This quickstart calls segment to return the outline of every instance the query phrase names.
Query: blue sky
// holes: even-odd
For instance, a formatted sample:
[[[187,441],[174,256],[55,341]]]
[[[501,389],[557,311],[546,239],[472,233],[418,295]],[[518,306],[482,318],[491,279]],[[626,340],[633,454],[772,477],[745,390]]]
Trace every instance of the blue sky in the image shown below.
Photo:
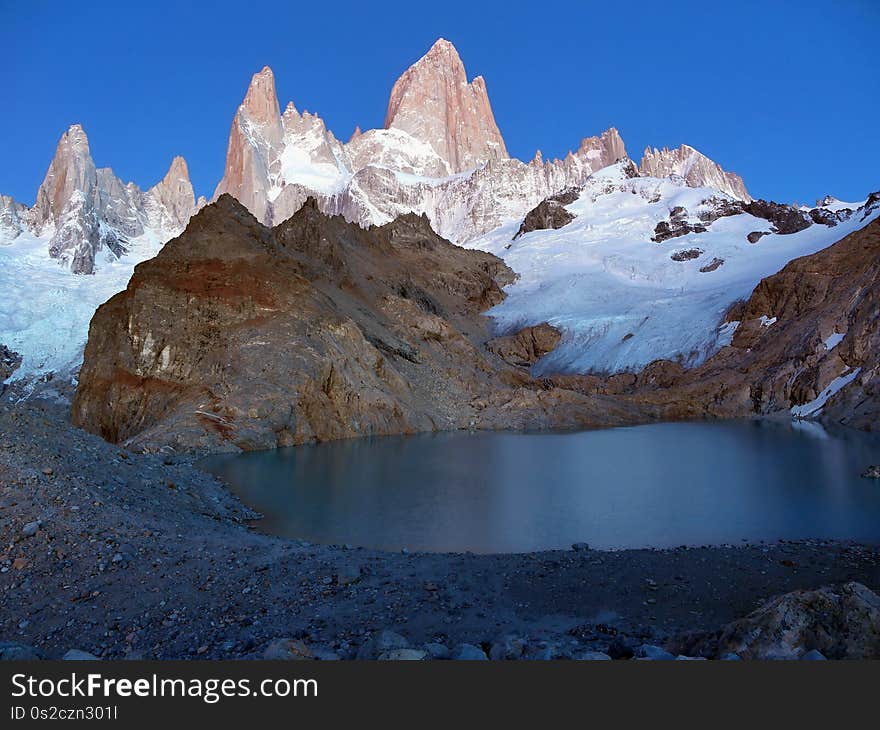
[[[347,3],[222,2],[75,3],[0,0],[0,75],[4,112],[0,116],[0,191],[31,204],[61,133],[74,121],[84,124],[96,163],[146,188],[163,176],[174,153],[186,156],[197,193],[210,195],[222,173],[229,127],[252,73],[268,63],[275,71],[281,106],[292,99],[299,110],[317,111],[339,138],[346,140],[355,126],[381,127],[390,88],[399,74],[442,35],[456,44],[470,76],[484,75],[497,120],[511,154],[528,160],[539,147],[546,157],[561,156],[585,137],[616,125],[637,161],[644,147],[688,143],[743,176],[753,196],[808,203],[828,192],[853,201],[880,187],[880,42],[880,2],[869,0],[716,3],[696,1],[508,3],[465,2]]]

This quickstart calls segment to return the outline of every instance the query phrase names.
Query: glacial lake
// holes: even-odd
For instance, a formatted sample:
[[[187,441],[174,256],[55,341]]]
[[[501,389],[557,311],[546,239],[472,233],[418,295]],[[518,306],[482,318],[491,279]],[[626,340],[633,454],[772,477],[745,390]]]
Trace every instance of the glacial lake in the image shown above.
[[[260,531],[314,542],[394,550],[495,553],[566,549],[580,541],[596,548],[663,547],[819,538],[880,542],[880,480],[861,478],[867,465],[880,463],[880,436],[843,429],[830,432],[813,423],[757,421],[665,423],[615,429],[561,433],[459,432],[350,440],[269,451],[210,457],[201,466],[223,479],[245,503],[265,516],[253,524]]]

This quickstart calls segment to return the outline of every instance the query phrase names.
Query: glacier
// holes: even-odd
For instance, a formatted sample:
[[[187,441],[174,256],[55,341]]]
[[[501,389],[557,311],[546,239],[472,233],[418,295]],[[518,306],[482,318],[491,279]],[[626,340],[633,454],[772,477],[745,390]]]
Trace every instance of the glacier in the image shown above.
[[[856,214],[834,227],[816,224],[797,233],[785,235],[770,233],[752,245],[746,237],[749,232],[769,229],[768,221],[745,213],[716,219],[702,233],[693,233],[656,243],[651,240],[656,224],[680,206],[693,215],[705,208],[705,200],[729,198],[714,188],[687,186],[681,178],[626,177],[620,162],[589,177],[578,200],[564,207],[576,218],[561,229],[531,231],[513,241],[521,220],[516,219],[464,245],[497,254],[519,275],[517,281],[506,288],[507,299],[488,312],[499,334],[546,322],[563,331],[563,341],[533,367],[534,374],[637,371],[656,359],[676,360],[687,366],[696,366],[730,341],[734,327],[722,320],[733,303],[747,298],[761,279],[780,270],[790,260],[819,251],[873,220],[880,209],[863,218]],[[690,249],[700,249],[699,257],[681,262],[671,259],[673,253]],[[700,271],[713,258],[724,262],[713,271]],[[860,204],[846,204],[854,211]]]

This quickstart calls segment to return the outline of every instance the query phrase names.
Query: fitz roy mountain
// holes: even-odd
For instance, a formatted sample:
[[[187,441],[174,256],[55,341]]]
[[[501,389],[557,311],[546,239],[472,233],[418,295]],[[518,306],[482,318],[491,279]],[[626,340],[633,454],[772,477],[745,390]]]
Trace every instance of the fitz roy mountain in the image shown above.
[[[805,261],[869,225],[880,215],[877,194],[852,203],[826,197],[810,207],[752,199],[742,179],[690,146],[646,149],[639,163],[629,158],[621,134],[613,128],[585,139],[562,159],[545,160],[539,151],[528,162],[510,158],[482,76],[470,80],[454,45],[441,38],[392,85],[382,129],[357,130],[342,142],[315,113],[279,104],[272,69],[256,72],[232,120],[224,171],[210,202],[195,197],[184,159],[176,157],[164,179],[145,191],[94,164],[84,129],[75,124],[63,135],[32,208],[0,195],[0,283],[6,295],[0,306],[1,375],[26,384],[53,373],[77,378],[93,315],[101,304],[127,289],[128,299],[114,299],[113,312],[151,311],[151,303],[131,299],[132,287],[148,280],[157,306],[173,301],[198,302],[205,314],[205,337],[211,335],[213,305],[204,287],[221,287],[215,269],[232,267],[252,287],[255,273],[237,269],[240,252],[260,249],[261,272],[271,272],[274,258],[310,283],[307,289],[328,322],[351,323],[319,347],[322,357],[307,366],[316,378],[297,385],[307,431],[293,433],[294,424],[252,424],[253,444],[269,445],[281,429],[294,441],[353,435],[346,405],[339,423],[320,421],[322,393],[339,393],[339,403],[355,398],[360,375],[333,369],[334,353],[357,351],[359,360],[382,368],[372,394],[390,413],[375,430],[387,432],[476,423],[498,428],[507,418],[534,426],[559,402],[570,405],[553,423],[569,426],[598,417],[589,393],[634,398],[662,407],[641,381],[620,385],[661,359],[684,369],[704,368],[757,330],[771,338],[783,322],[751,296],[758,286],[796,259]],[[201,393],[220,387],[192,371],[194,354],[159,331],[162,322],[124,324],[101,311],[89,350],[104,359],[82,368],[87,378],[76,418],[108,435],[160,434],[167,403],[144,397],[136,425],[110,403],[99,403],[102,390],[180,378],[175,387],[201,409]],[[867,360],[850,357],[847,317],[830,318],[827,305],[808,337],[835,352],[796,394],[779,391],[772,408],[798,408],[833,388],[869,388],[875,370]],[[415,266],[443,264],[444,281],[469,276],[467,323],[455,319],[449,288],[404,271],[382,272],[382,256],[359,258],[360,247],[371,247]],[[434,373],[416,375],[418,362],[441,363],[446,372],[470,362],[466,383],[447,404],[413,405],[440,387]],[[465,360],[453,347],[431,359],[421,343],[446,331],[455,327]],[[222,255],[213,252],[205,237],[235,230],[237,238]],[[284,403],[293,374],[280,371],[271,396]],[[354,285],[380,299],[355,307],[351,300]],[[288,304],[305,284],[277,282]],[[196,265],[212,275],[198,286],[185,272]],[[199,261],[188,264],[186,242],[199,241]],[[813,367],[814,352],[802,351],[797,373]],[[297,312],[294,320],[308,333],[310,313]],[[182,414],[193,433],[202,434],[201,421]],[[616,421],[637,421],[646,415],[626,410]],[[461,257],[446,244],[473,250],[474,258]],[[416,328],[411,302],[423,310]],[[222,349],[210,352],[219,364],[227,354]],[[541,378],[556,378],[542,394]],[[111,382],[123,369],[131,380]],[[235,386],[253,382],[246,371]],[[168,280],[180,289],[169,299]],[[233,301],[230,323],[241,313]],[[418,248],[439,252],[435,261]],[[501,380],[483,383],[486,372]],[[214,212],[193,218],[205,206]]]
[[[469,83],[461,60],[453,45],[442,38],[393,85],[383,128],[357,133],[343,145],[318,115],[298,111],[291,101],[281,114],[276,94],[274,75],[268,67],[256,74],[232,122],[225,171],[213,198],[227,192],[240,201],[265,225],[277,225],[298,210],[308,196],[316,196],[322,212],[339,215],[362,226],[383,224],[406,212],[426,213],[437,233],[456,243],[465,243],[522,214],[547,196],[566,187],[581,184],[592,173],[626,156],[624,144],[615,128],[583,141],[578,150],[562,160],[544,162],[539,154],[528,164],[509,157],[489,102],[485,81],[479,76]]]

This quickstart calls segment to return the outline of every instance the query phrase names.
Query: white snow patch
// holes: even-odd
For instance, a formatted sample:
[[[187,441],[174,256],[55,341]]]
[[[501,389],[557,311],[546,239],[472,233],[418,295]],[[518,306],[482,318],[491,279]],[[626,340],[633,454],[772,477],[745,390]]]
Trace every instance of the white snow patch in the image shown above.
[[[826,338],[824,342],[826,349],[830,351],[844,339],[846,333],[837,333],[835,332]]]
[[[315,162],[311,159],[309,152],[292,144],[287,144],[280,155],[281,173],[284,184],[297,183],[317,192],[325,194],[330,194],[341,190],[351,177],[334,164]],[[277,189],[279,193],[283,185]]]
[[[855,379],[861,371],[860,366],[847,374],[835,378],[814,400],[802,405],[792,407],[790,410],[792,415],[796,418],[804,418],[818,414],[829,399]]]
[[[765,314],[760,317],[761,327],[769,327],[777,322],[777,317],[768,318]]]

